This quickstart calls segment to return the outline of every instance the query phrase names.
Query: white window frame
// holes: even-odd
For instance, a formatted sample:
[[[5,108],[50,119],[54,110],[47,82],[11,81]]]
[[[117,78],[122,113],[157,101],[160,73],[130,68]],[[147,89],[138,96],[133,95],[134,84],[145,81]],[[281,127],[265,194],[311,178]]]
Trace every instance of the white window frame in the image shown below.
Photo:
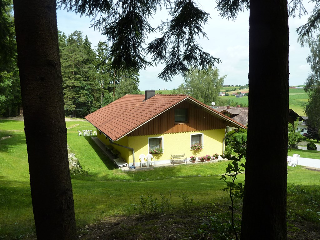
[[[192,136],[199,135],[201,135],[201,144],[203,148],[204,146],[204,142],[203,133],[194,133],[190,135],[190,149],[192,145]]]
[[[156,139],[161,139],[161,147],[163,152],[164,150],[164,144],[163,137],[161,136],[157,136],[159,137],[148,137],[148,154],[150,151],[150,147],[149,140],[151,139],[158,138]]]

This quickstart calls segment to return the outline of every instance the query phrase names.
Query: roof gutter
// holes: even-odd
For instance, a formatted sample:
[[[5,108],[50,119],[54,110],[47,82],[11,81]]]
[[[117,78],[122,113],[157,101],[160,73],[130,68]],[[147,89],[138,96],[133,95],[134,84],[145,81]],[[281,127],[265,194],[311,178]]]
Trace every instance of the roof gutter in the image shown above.
[[[110,143],[114,145],[122,147],[128,149],[132,151],[133,159],[133,166],[135,169],[135,162],[134,149],[123,145],[120,145],[120,144],[113,142],[111,139]]]

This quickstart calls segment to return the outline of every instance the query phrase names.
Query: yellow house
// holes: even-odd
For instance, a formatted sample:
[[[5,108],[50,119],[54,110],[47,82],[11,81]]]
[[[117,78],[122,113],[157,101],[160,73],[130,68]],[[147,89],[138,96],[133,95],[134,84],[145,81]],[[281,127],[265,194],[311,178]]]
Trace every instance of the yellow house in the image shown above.
[[[120,153],[122,159],[130,165],[135,166],[139,164],[139,156],[142,154],[146,155],[151,153],[156,164],[161,164],[170,163],[171,155],[184,155],[188,158],[191,156],[198,156],[218,154],[221,155],[224,149],[224,140],[227,127],[245,128],[246,127],[210,107],[187,95],[155,95],[155,91],[146,91],[144,95],[127,95],[92,113],[85,117],[91,124],[97,128],[97,138],[107,146],[112,145],[116,152]],[[201,149],[195,151],[190,147],[196,144],[200,145]]]

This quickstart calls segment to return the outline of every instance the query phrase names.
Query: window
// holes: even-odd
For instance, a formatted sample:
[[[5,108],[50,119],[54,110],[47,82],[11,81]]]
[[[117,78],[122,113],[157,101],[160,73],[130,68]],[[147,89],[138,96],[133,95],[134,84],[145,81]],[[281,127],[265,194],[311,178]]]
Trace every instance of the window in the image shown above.
[[[161,154],[163,151],[163,146],[162,137],[158,137],[154,138],[149,138],[149,153],[157,154]]]
[[[177,108],[174,110],[175,118],[175,122],[178,123],[184,123],[188,122],[188,112],[186,108]]]
[[[201,150],[203,145],[203,134],[192,134],[191,137],[191,149],[196,150]]]

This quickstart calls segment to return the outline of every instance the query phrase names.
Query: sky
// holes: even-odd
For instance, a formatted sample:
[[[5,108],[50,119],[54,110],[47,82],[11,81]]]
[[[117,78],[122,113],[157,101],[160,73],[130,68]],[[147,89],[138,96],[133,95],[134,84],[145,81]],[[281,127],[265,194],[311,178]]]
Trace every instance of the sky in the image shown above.
[[[198,41],[203,50],[209,53],[213,56],[221,59],[222,63],[215,65],[219,70],[220,77],[226,75],[224,85],[244,85],[248,83],[249,60],[249,11],[239,13],[236,20],[229,20],[221,18],[215,7],[215,2],[206,0],[197,0],[198,6],[210,14],[210,18],[204,27],[204,31],[207,35],[207,38],[199,38]],[[289,78],[289,82],[290,86],[303,85],[311,71],[306,59],[310,52],[307,46],[303,47],[297,42],[298,36],[295,29],[305,23],[306,23],[308,15],[301,18],[289,18],[289,45],[289,69],[290,73]],[[84,37],[87,35],[94,48],[99,41],[106,41],[106,37],[100,34],[99,30],[95,30],[90,26],[92,22],[90,18],[60,9],[57,13],[58,29],[68,35],[77,30],[82,32]],[[139,90],[145,90],[174,89],[183,83],[183,78],[179,76],[174,77],[172,81],[166,82],[158,78],[158,74],[162,71],[163,65],[158,65],[155,67],[148,67],[144,70],[140,70],[140,79]],[[152,26],[155,26],[162,21],[166,20],[167,16],[165,12],[159,12],[150,19]],[[312,10],[312,5],[308,3],[305,6],[310,14]]]

